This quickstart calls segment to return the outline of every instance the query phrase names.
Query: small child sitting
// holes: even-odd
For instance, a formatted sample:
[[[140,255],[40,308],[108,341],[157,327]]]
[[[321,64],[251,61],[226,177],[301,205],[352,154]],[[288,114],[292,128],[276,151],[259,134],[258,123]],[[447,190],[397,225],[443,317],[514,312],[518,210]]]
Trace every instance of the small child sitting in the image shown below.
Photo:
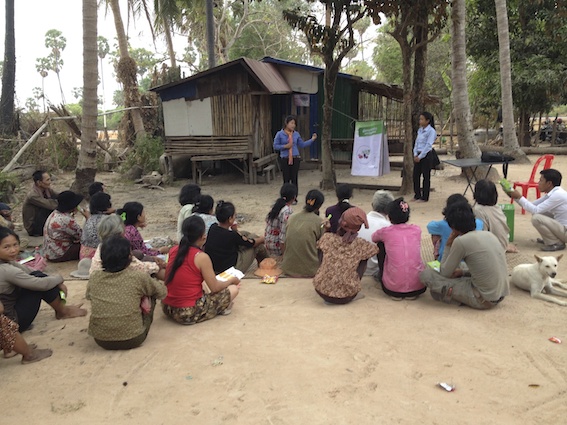
[[[210,227],[205,246],[205,252],[210,256],[215,273],[220,273],[228,269],[233,266],[239,270],[245,273],[252,264],[255,258],[259,264],[264,258],[269,257],[264,245],[264,236],[258,237],[247,232],[239,231],[237,226],[235,206],[231,203],[220,200],[218,203],[215,212],[218,222]]]
[[[418,225],[407,224],[410,216],[410,208],[403,198],[397,198],[388,206],[388,216],[392,225],[378,230],[372,235],[372,241],[379,244],[378,262],[382,273],[381,279],[383,291],[395,301],[406,299],[414,300],[427,289],[420,281],[419,274],[424,268],[420,250],[421,236],[421,230]]]
[[[432,221],[427,224],[427,229],[431,236],[434,249],[434,255],[435,259],[440,261],[443,257],[443,254],[446,243],[452,231],[444,217],[442,220]],[[449,196],[446,201],[446,205],[442,212],[443,216],[445,216],[448,209],[451,205],[462,202],[468,204],[468,200],[462,195],[457,193]],[[476,230],[483,230],[484,225],[482,220],[477,218],[476,221]]]
[[[330,226],[330,232],[335,233],[337,232],[339,225],[339,221],[341,216],[347,209],[351,208],[350,199],[352,196],[352,187],[347,184],[338,184],[336,187],[336,194],[338,201],[338,203],[327,208],[325,213],[325,217],[329,217]]]

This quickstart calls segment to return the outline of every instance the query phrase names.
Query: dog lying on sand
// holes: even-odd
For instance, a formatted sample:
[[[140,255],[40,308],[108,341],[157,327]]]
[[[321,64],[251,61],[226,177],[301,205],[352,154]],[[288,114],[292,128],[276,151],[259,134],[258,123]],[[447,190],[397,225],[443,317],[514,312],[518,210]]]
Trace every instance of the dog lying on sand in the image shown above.
[[[558,262],[564,256],[561,255],[557,257],[547,256],[542,257],[535,255],[537,262],[533,264],[522,264],[514,267],[510,281],[517,287],[530,292],[532,298],[536,298],[542,300],[555,303],[563,306],[567,306],[567,302],[556,298],[551,295],[567,297],[567,292],[561,289],[567,289],[567,285],[556,279]]]

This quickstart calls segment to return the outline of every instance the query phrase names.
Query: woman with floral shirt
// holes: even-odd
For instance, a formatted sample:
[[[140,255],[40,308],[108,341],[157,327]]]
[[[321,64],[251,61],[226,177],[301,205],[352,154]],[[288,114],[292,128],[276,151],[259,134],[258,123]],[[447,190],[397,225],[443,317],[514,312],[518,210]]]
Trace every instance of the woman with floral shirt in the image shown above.
[[[62,262],[75,260],[79,260],[80,242],[82,234],[82,230],[75,218],[75,213],[79,204],[83,200],[83,196],[70,191],[63,191],[57,196],[58,206],[48,217],[44,228],[44,256],[49,260],[55,262]],[[89,214],[81,211],[85,218],[89,218]]]
[[[291,206],[296,200],[297,194],[297,187],[291,183],[285,183],[281,188],[280,193],[280,197],[274,204],[271,210],[266,217],[265,240],[265,246],[270,256],[278,257],[283,255],[285,248],[286,231],[288,218],[293,213]]]
[[[158,255],[167,253],[169,251],[169,247],[163,247],[158,250],[151,249],[146,246],[140,233],[137,228],[143,228],[147,226],[144,206],[138,202],[128,202],[124,204],[123,208],[118,210],[117,213],[123,220],[125,226],[124,237],[130,241],[132,251],[140,251],[144,256],[155,257]]]

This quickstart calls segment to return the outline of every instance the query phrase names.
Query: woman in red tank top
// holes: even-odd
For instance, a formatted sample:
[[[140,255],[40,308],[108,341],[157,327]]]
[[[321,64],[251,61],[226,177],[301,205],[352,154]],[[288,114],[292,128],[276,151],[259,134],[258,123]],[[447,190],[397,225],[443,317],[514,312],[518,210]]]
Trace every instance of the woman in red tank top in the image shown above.
[[[167,265],[165,282],[168,290],[168,296],[162,301],[163,313],[180,324],[192,324],[213,318],[219,314],[226,315],[230,313],[233,301],[239,292],[240,280],[234,276],[227,281],[217,280],[210,257],[200,249],[206,241],[205,224],[202,218],[198,216],[191,216],[184,220],[182,227],[183,236],[178,246],[173,247],[170,252],[170,260]]]

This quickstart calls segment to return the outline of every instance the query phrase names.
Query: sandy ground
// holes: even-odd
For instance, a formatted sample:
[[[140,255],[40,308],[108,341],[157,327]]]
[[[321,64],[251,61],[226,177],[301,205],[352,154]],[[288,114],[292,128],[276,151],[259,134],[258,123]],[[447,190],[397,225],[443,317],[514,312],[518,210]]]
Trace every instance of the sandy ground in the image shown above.
[[[342,306],[325,306],[306,279],[282,279],[275,285],[260,285],[257,280],[245,279],[231,315],[186,328],[166,320],[158,310],[149,337],[141,348],[124,352],[107,352],[98,347],[87,334],[88,317],[58,322],[48,306],[42,307],[32,330],[23,334],[27,340],[55,350],[52,359],[23,367],[17,358],[0,361],[2,381],[2,423],[115,424],[330,424],[564,424],[567,411],[567,338],[564,307],[531,299],[528,294],[512,288],[510,296],[494,310],[484,312],[434,302],[427,293],[416,301],[393,302],[377,289],[371,277],[363,278],[364,299]],[[149,224],[143,236],[174,235],[178,209],[177,196],[181,181],[163,191],[152,191],[122,182],[116,174],[102,174],[97,177],[106,182],[116,207],[129,200],[138,200],[146,205]],[[241,228],[262,232],[263,218],[278,195],[280,181],[256,186],[244,185],[236,175],[205,178],[202,188],[216,199],[232,200],[246,219]],[[428,204],[412,204],[411,221],[423,228],[430,219],[439,219],[447,195],[463,191],[466,183],[455,168],[449,166],[432,176],[434,191]],[[526,259],[538,250],[529,214],[523,215],[516,209],[516,244]],[[86,282],[67,280],[70,303],[84,303]],[[300,194],[318,185],[319,171],[306,169],[300,173]],[[510,165],[510,180],[527,179],[532,165]],[[372,192],[356,190],[352,202],[369,211]],[[383,184],[400,184],[399,170],[377,180]],[[348,169],[340,169],[339,181],[377,181],[349,177]],[[449,393],[436,386],[439,381],[456,385],[456,391]],[[61,175],[55,183],[55,188],[65,188],[71,176]],[[566,157],[556,157],[554,167],[565,171]],[[74,265],[58,266],[67,279]],[[324,208],[336,202],[332,193],[327,193]],[[547,341],[552,335],[565,339],[563,345]],[[567,261],[561,263],[559,277],[566,276]]]

